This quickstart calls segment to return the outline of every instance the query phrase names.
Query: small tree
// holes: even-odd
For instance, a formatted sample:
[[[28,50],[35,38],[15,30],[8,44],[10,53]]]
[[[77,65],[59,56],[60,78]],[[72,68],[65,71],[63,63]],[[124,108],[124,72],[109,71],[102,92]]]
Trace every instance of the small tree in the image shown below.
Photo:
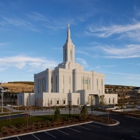
[[[57,106],[56,109],[54,113],[54,121],[60,121],[61,117],[59,108]]]
[[[28,124],[29,116],[28,114],[25,114],[24,117],[26,125],[27,129],[28,128]]]
[[[81,117],[83,118],[87,118],[88,114],[87,109],[85,104],[82,108],[81,112],[80,113]]]
[[[106,95],[100,95],[99,100],[99,104],[102,106],[106,105],[105,96]]]
[[[125,100],[125,96],[123,94],[118,101],[118,106],[121,107],[119,108],[123,110],[125,105],[125,101],[123,100]]]

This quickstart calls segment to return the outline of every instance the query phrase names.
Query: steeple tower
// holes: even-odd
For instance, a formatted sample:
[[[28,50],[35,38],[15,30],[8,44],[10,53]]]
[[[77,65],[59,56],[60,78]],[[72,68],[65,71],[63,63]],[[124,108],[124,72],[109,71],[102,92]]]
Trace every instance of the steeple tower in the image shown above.
[[[65,45],[63,47],[63,63],[70,62],[75,62],[75,47],[73,43],[72,42],[70,34],[70,24],[68,24],[67,33],[67,37]]]
[[[71,40],[70,33],[70,24],[68,24],[67,35],[67,41]]]

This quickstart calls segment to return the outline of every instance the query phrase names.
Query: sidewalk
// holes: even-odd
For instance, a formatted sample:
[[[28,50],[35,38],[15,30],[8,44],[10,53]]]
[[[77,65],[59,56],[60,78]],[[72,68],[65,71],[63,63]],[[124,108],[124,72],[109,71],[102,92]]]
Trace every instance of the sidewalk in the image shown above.
[[[12,112],[17,112],[19,111],[8,106],[3,106],[3,108],[5,108],[11,111]]]

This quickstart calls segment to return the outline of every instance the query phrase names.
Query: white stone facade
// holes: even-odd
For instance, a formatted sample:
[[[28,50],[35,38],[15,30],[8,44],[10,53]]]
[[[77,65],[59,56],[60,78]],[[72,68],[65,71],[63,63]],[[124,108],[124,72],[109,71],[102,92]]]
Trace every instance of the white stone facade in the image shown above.
[[[68,26],[66,43],[64,44],[63,49],[63,62],[57,66],[54,70],[49,69],[49,68],[37,74],[34,74],[34,82],[35,102],[34,104],[41,106],[68,105],[70,100],[72,105],[78,105],[91,104],[98,105],[100,101],[99,102],[100,95],[105,95],[106,103],[109,104],[116,104],[118,99],[117,94],[105,94],[104,91],[105,91],[104,86],[104,74],[101,74],[94,71],[88,72],[90,71],[84,71],[84,67],[77,63],[75,63],[75,47],[73,43],[72,42],[70,35],[70,27]]]

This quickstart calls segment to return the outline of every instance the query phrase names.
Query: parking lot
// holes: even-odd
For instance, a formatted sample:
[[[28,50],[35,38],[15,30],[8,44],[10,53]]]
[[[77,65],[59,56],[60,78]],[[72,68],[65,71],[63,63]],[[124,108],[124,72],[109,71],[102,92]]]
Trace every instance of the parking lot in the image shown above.
[[[26,135],[25,133],[25,135],[9,138],[1,139],[4,140],[56,140],[54,139],[63,140],[104,140],[139,140],[140,138],[140,120],[126,117],[116,115],[112,115],[112,118],[116,119],[120,121],[120,125],[114,126],[107,126],[101,125],[94,123],[89,123],[75,126],[62,128],[60,129],[55,129],[50,131],[34,132],[30,134]]]

